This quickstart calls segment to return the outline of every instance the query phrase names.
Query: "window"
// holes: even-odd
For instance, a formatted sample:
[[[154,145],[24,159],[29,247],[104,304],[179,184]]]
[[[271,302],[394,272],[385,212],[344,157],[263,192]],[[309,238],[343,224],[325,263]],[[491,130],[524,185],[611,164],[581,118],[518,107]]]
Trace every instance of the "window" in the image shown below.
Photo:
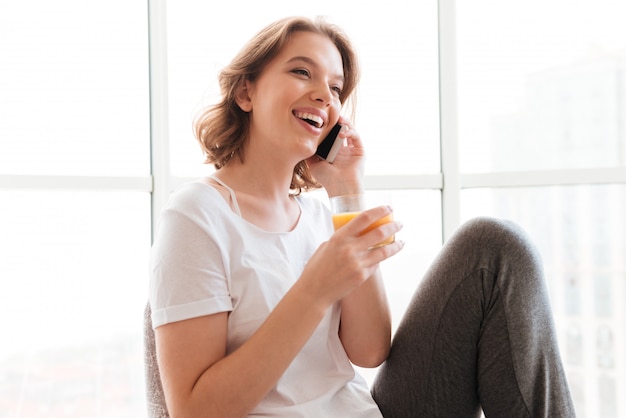
[[[4,327],[0,353],[0,415],[15,417],[103,416],[138,417],[145,413],[143,389],[141,301],[146,299],[147,250],[150,242],[150,146],[147,14],[146,3],[115,0],[108,2],[87,2],[76,0],[7,2],[0,4],[0,215],[0,315]]]
[[[171,191],[183,182],[213,170],[204,164],[190,126],[196,112],[217,98],[216,73],[262,25],[285,15],[311,15],[311,6],[288,1],[211,3],[187,0],[95,3],[76,0],[42,1],[0,3],[0,221],[0,314],[6,327],[0,351],[0,409],[17,418],[45,416],[145,416],[142,347],[142,311],[147,292],[147,258],[154,218]],[[317,1],[314,14],[324,15],[344,27],[357,46],[362,66],[356,124],[368,148],[366,187],[391,190],[397,217],[404,221],[405,251],[383,265],[394,321],[396,325],[417,284],[446,237],[463,221],[479,214],[511,218],[527,231],[543,255],[560,346],[579,417],[626,415],[626,400],[618,395],[626,390],[626,265],[623,259],[626,247],[626,39],[624,3],[614,0],[505,3],[492,0],[411,3],[403,0],[392,0],[383,6],[359,2],[358,14],[351,2]],[[362,371],[370,381],[374,372]]]
[[[149,148],[147,46],[145,6],[124,7],[122,2],[94,4],[73,0],[6,4],[1,5],[2,33],[0,64],[3,71],[0,80],[3,116],[0,120],[0,169],[2,174],[25,175],[134,176],[146,175],[149,171]]]
[[[579,417],[626,415],[626,403],[617,395],[626,389],[626,313],[620,306],[625,294],[626,264],[623,256],[626,245],[626,228],[623,215],[626,211],[626,91],[626,29],[618,17],[626,13],[625,5],[616,1],[548,2],[532,1],[516,4],[482,0],[469,3],[458,2],[458,87],[460,162],[466,185],[461,195],[462,220],[483,213],[513,219],[528,231],[543,255],[563,359]]]

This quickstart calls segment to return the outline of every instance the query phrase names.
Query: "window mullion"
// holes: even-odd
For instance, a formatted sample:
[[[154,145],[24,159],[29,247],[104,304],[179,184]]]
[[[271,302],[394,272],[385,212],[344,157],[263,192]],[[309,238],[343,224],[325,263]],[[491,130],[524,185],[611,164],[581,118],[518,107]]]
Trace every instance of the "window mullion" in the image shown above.
[[[609,167],[603,168],[560,169],[550,170],[516,171],[504,172],[482,173],[468,173],[462,175],[461,184],[462,188],[483,188],[487,187],[491,188],[514,187],[537,187],[571,185],[610,184],[622,184],[626,183],[626,167]]]
[[[458,228],[460,221],[460,177],[459,154],[457,96],[456,39],[456,2],[452,0],[440,0],[438,6],[439,55],[440,115],[441,167],[443,178],[442,201],[442,233],[444,242]]]
[[[21,190],[31,190],[35,189],[52,190],[118,190],[144,192],[152,192],[151,178],[147,176],[138,176],[134,177],[124,176],[74,176],[36,175],[0,175],[0,189]]]
[[[168,74],[167,45],[166,20],[166,9],[165,0],[148,0],[149,42],[150,58],[149,62],[150,72],[150,116],[151,172],[153,185],[152,198],[152,234],[154,234],[158,217],[170,194],[169,132]]]

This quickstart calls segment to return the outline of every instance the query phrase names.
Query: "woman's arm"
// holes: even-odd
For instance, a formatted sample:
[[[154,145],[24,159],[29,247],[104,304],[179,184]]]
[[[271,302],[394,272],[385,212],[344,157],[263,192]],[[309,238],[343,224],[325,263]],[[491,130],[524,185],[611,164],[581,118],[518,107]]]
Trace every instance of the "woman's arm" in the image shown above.
[[[391,332],[391,322],[388,304],[380,272],[377,268],[375,273],[363,284],[342,299],[341,304],[342,311],[339,335],[343,345],[350,359],[354,364],[364,367],[376,367],[386,358],[390,348]],[[313,158],[308,162],[315,176],[324,186],[329,197],[364,193],[364,184],[363,180],[365,151],[360,136],[356,130],[352,129],[349,120],[341,118],[340,122],[345,126],[340,133],[341,138],[346,139],[347,145],[340,150],[335,161],[332,165]],[[378,232],[383,239],[388,237],[384,232]],[[403,243],[394,243],[401,246]]]
[[[386,358],[389,352],[391,339],[391,316],[380,270],[378,269],[366,282],[342,299],[341,304],[341,321],[339,335],[345,350],[352,363],[358,366],[371,368],[379,366]]]
[[[272,388],[311,335],[323,317],[327,306],[311,297],[298,286],[294,287],[278,305],[259,329],[251,338],[232,354],[225,356],[227,336],[227,312],[172,323],[156,328],[157,356],[168,409],[171,417],[237,417],[246,416]]]

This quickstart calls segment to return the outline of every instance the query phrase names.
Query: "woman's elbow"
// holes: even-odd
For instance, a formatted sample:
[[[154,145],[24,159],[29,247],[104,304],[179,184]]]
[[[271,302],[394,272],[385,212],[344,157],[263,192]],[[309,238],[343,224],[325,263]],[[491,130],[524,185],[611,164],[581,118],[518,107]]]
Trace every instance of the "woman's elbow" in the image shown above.
[[[355,365],[359,367],[368,368],[375,368],[381,365],[386,359],[389,353],[389,345],[376,348],[371,348],[362,351],[358,353],[349,354],[350,361]]]

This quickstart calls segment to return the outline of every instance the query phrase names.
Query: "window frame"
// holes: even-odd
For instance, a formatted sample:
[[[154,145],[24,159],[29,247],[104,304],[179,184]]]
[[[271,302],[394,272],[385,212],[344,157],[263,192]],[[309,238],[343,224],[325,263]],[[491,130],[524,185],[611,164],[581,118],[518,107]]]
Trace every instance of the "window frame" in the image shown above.
[[[441,194],[442,221],[441,226],[441,243],[445,242],[459,226],[461,221],[461,194],[463,190],[478,188],[502,188],[605,184],[626,185],[626,167],[570,169],[529,171],[464,173],[460,170],[459,154],[456,23],[456,0],[438,0],[438,19],[440,151],[441,166],[440,173],[408,175],[365,175],[365,185],[367,189],[387,190],[438,190]],[[166,25],[167,12],[165,0],[148,0],[150,122],[150,174],[145,176],[72,176],[12,175],[0,174],[0,190],[84,190],[99,191],[122,190],[130,192],[151,193],[152,238],[155,232],[159,216],[172,191],[193,178],[172,176],[169,157],[168,51]]]

